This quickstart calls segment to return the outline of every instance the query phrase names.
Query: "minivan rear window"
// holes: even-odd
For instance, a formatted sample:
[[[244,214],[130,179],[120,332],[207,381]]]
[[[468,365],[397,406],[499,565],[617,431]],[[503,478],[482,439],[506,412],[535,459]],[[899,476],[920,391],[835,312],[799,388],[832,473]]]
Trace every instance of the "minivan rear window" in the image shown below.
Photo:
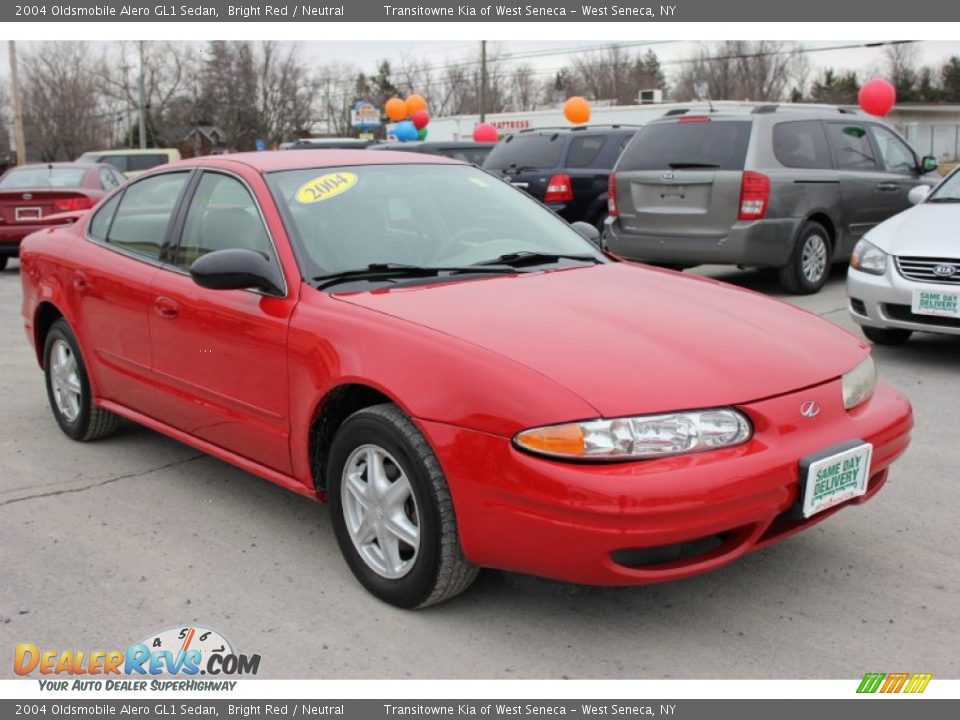
[[[709,120],[681,121],[650,124],[640,130],[622,154],[616,170],[625,171],[695,169],[743,170],[752,127],[752,122],[736,120],[719,121]]]
[[[496,170],[531,168],[539,169],[544,168],[552,168],[558,165],[563,147],[562,137],[558,134],[549,134],[532,133],[518,135],[497,144],[484,163],[484,168]]]

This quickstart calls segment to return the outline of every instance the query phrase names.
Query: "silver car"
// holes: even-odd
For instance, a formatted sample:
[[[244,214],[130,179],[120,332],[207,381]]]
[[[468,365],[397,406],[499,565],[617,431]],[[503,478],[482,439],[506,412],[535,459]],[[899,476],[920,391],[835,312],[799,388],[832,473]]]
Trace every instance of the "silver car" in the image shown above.
[[[751,113],[681,113],[666,116],[644,126],[624,150],[610,179],[610,217],[605,228],[603,243],[612,253],[630,259],[682,267],[711,263],[776,268],[784,289],[799,294],[818,292],[828,277],[831,263],[846,261],[858,241],[877,224],[909,207],[908,192],[919,184],[933,185],[940,178],[927,176],[937,167],[936,158],[920,159],[901,136],[877,119],[848,110],[775,105],[758,107]]]
[[[917,205],[873,229],[856,245],[847,279],[850,314],[869,340],[879,344],[899,344],[907,341],[915,331],[960,335],[960,241],[957,229],[960,225],[960,171],[956,170],[929,194],[920,186],[910,193]]]

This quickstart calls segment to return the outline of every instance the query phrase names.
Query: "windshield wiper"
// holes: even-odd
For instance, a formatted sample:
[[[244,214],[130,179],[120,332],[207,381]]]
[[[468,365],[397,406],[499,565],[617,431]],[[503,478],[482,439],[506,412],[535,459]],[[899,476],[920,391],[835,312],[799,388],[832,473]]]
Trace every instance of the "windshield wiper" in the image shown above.
[[[926,203],[960,203],[960,198],[954,197],[935,197],[927,200]]]
[[[487,266],[506,265],[514,267],[551,263],[555,263],[562,259],[602,264],[602,260],[593,255],[585,254],[563,254],[527,251],[519,251],[505,254],[493,259],[474,263],[474,266]]]
[[[669,168],[674,169],[719,169],[719,165],[708,163],[686,162],[675,162],[671,163],[668,163]]]
[[[434,277],[442,273],[459,274],[476,274],[509,273],[516,272],[511,268],[493,268],[469,266],[429,266],[409,265],[397,263],[372,263],[363,268],[351,269],[313,277],[312,280],[317,283],[317,289],[324,289],[340,283],[355,280],[401,279],[406,278]]]

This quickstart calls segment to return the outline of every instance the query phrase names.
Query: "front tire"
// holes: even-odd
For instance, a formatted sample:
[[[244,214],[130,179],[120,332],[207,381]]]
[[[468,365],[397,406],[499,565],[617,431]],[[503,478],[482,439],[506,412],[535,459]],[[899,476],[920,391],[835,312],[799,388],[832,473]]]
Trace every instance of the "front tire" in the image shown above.
[[[72,439],[83,442],[99,439],[114,434],[120,417],[95,405],[84,361],[74,334],[65,320],[59,319],[51,327],[44,342],[44,371],[49,402],[55,418],[62,431]]]
[[[393,404],[384,404],[357,411],[339,427],[331,445],[326,480],[334,532],[341,551],[352,572],[368,591],[383,601],[402,608],[418,608],[442,602],[466,590],[476,577],[479,569],[466,560],[461,547],[449,489],[438,462],[429,445],[412,421]]]
[[[901,345],[908,342],[914,331],[896,328],[880,328],[869,326],[861,326],[862,333],[873,343],[880,345]]]
[[[799,295],[813,294],[819,292],[828,278],[831,265],[829,232],[821,225],[812,221],[804,224],[798,237],[795,247],[788,264],[779,269],[779,278],[781,286],[789,293]]]

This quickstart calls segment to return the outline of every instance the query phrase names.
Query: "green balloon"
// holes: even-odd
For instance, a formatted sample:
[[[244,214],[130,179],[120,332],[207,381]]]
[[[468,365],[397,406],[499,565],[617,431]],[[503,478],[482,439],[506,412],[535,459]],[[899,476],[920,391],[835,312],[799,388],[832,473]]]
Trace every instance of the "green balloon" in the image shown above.
[[[428,131],[426,127],[419,129],[418,132],[418,137],[421,141],[425,140],[428,134]]]

